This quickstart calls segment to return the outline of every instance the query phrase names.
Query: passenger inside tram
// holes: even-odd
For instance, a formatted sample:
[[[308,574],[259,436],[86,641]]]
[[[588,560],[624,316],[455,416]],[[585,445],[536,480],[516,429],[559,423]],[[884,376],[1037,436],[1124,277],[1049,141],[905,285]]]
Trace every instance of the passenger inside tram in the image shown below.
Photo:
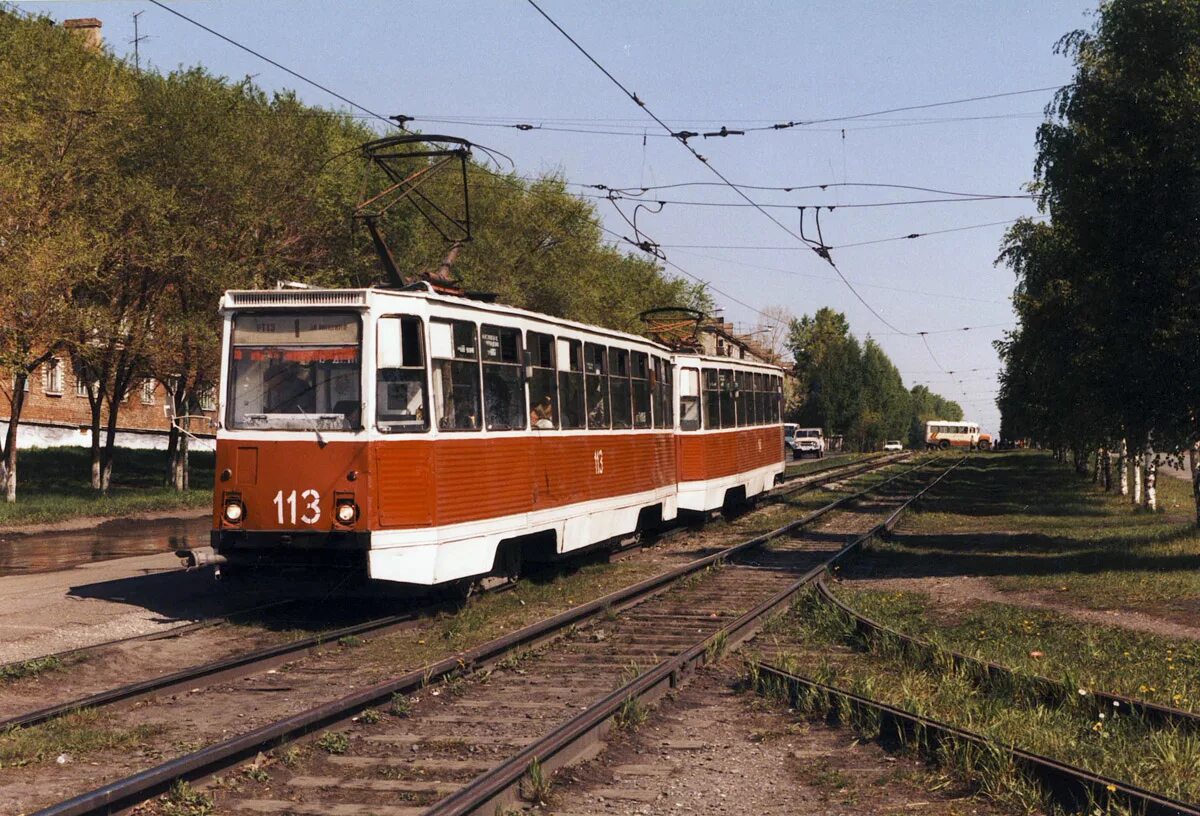
[[[553,418],[553,400],[549,395],[545,395],[533,408],[530,413],[531,426],[535,429],[553,429],[555,426]]]

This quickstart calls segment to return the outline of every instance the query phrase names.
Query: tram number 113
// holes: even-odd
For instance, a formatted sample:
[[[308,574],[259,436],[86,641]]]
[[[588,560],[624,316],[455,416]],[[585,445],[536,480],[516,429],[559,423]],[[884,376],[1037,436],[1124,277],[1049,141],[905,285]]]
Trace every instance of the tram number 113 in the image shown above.
[[[285,497],[282,490],[278,491],[273,500],[277,510],[277,520],[279,524],[289,523],[293,525],[297,524],[297,520],[309,526],[314,524],[320,519],[321,513],[319,505],[320,497],[319,492],[313,489],[306,489],[297,496],[297,491],[293,490]],[[298,506],[303,509],[304,513],[297,518]],[[288,510],[288,514],[285,521],[285,504]]]

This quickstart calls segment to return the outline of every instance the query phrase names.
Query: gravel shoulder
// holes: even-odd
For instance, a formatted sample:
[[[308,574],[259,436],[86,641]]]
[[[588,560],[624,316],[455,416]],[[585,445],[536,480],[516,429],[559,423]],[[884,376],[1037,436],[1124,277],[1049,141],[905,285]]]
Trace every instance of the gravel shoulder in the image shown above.
[[[808,721],[740,689],[738,662],[730,661],[702,672],[673,699],[664,700],[641,727],[612,741],[598,760],[560,773],[549,803],[539,811],[560,816],[608,816],[612,814],[780,814],[819,813],[825,816],[915,813],[936,815],[997,814],[1005,812],[950,785],[913,757],[890,754],[875,744],[860,742],[851,731]]]

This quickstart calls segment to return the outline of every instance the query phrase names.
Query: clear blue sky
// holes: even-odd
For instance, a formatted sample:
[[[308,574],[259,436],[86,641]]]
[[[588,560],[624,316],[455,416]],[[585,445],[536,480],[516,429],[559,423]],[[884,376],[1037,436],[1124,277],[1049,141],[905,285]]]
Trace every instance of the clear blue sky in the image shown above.
[[[1075,0],[748,2],[543,1],[543,8],[672,127],[701,130],[830,117],[1062,84],[1071,78],[1071,65],[1051,49],[1062,33],[1090,25],[1094,3]],[[560,172],[571,182],[631,186],[716,180],[673,139],[654,137],[657,126],[522,0],[463,2],[352,2],[191,0],[171,6],[376,112],[417,116],[414,128],[463,136],[511,155],[520,173]],[[998,361],[991,344],[1011,322],[1012,273],[993,266],[1004,225],[833,251],[837,264],[871,306],[903,332],[989,327],[927,336],[933,358],[919,338],[894,333],[859,303],[826,263],[752,208],[703,208],[669,204],[659,215],[644,215],[638,224],[682,267],[756,309],[780,305],[798,316],[828,305],[847,313],[856,336],[878,339],[911,386],[916,381],[963,403],[966,414],[994,432],[999,418],[993,399]],[[846,182],[909,185],[984,194],[1018,194],[1032,175],[1035,130],[1050,91],[856,120],[692,142],[725,176],[740,184],[791,186]],[[342,108],[337,100],[144,1],[18,2],[16,6],[57,18],[99,17],[107,44],[119,54],[131,54],[132,14],[141,10],[142,62],[160,70],[198,63],[234,79],[250,74],[265,89],[293,87],[310,103]],[[1029,200],[991,200],[823,211],[821,224],[826,244],[837,245],[1009,220],[1037,212]],[[846,204],[941,197],[933,194],[882,188],[831,188],[826,191],[749,193],[760,203]],[[431,122],[436,118],[488,119],[588,129],[637,130],[635,135],[582,134]],[[742,203],[727,187],[689,187],[654,194],[679,200]],[[714,292],[728,319],[748,327],[763,320],[752,310]],[[611,230],[631,234],[607,202],[599,212]],[[797,209],[771,210],[794,231],[800,226]],[[775,249],[712,249],[693,246],[779,247]]]

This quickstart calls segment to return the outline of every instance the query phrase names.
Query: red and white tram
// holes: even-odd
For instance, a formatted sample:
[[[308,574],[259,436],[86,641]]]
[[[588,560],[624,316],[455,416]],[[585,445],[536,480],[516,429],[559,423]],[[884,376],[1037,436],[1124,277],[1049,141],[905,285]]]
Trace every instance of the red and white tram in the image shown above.
[[[405,289],[230,291],[223,300],[224,336],[212,543],[219,562],[263,568],[299,563],[359,566],[374,579],[429,585],[514,570],[523,558],[541,559],[605,542],[676,516],[678,509],[704,511],[766,490],[784,469],[780,409],[781,371],[768,365],[679,353],[646,338],[435,291],[425,284]]]

